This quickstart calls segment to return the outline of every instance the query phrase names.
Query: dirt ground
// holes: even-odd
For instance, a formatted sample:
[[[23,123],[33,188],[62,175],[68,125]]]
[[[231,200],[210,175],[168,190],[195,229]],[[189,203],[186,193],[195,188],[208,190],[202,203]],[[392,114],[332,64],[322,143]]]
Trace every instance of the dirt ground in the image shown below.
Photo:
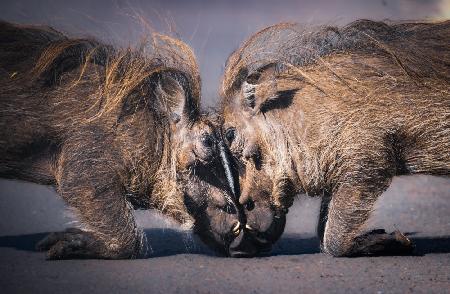
[[[450,293],[450,179],[425,176],[397,177],[379,202],[368,228],[384,228],[390,231],[396,229],[410,233],[416,245],[416,256],[403,256],[359,258],[333,258],[320,253],[317,239],[314,234],[318,211],[319,200],[300,196],[289,214],[286,232],[275,248],[271,256],[251,259],[233,259],[216,256],[201,244],[190,232],[182,231],[174,223],[155,212],[137,210],[136,215],[139,223],[145,230],[151,243],[153,253],[150,259],[112,261],[96,260],[46,261],[44,253],[34,252],[34,244],[48,232],[61,230],[74,225],[72,218],[61,202],[50,188],[36,185],[3,180],[0,181],[0,293],[238,293],[446,293]]]

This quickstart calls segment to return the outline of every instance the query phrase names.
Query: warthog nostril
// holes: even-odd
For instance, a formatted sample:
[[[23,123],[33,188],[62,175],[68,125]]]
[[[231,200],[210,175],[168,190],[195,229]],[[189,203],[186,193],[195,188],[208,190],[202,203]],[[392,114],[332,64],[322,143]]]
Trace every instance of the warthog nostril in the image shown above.
[[[245,204],[245,206],[246,210],[251,211],[255,208],[255,204],[253,200],[252,199],[248,199]]]
[[[241,230],[241,224],[238,220],[232,228],[232,233],[236,236],[238,236]]]

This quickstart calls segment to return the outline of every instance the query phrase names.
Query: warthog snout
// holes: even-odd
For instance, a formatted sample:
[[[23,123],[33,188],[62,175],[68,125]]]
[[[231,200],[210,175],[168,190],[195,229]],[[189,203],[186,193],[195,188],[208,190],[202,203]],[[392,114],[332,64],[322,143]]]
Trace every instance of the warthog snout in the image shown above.
[[[269,207],[260,206],[256,203],[253,209],[249,211],[245,206],[240,204],[236,205],[237,210],[231,206],[224,206],[208,207],[205,211],[204,217],[195,225],[196,232],[204,242],[224,255],[234,257],[251,257],[270,253],[272,246],[282,234],[285,226],[285,217],[284,213],[277,213]]]
[[[272,246],[278,239],[284,231],[285,221],[285,214],[280,214],[276,215],[270,208],[259,208],[256,212],[247,211],[247,220],[246,224],[238,223],[233,231],[236,236],[229,246],[228,255],[232,257],[250,257],[267,254],[271,252]]]

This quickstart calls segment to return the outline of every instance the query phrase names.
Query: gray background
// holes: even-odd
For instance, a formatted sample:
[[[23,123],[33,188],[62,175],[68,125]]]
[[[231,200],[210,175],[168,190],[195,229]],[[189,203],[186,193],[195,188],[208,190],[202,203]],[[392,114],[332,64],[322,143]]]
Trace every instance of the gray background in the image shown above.
[[[420,256],[337,259],[320,254],[315,233],[319,200],[300,195],[289,214],[286,232],[270,257],[247,259],[230,259],[213,256],[189,231],[182,231],[175,223],[153,211],[136,211],[138,222],[146,230],[153,250],[153,258],[147,260],[125,261],[72,261],[46,262],[44,254],[33,251],[34,243],[48,232],[60,230],[74,225],[75,220],[51,188],[20,182],[0,180],[0,293],[90,293],[94,292],[147,293],[215,293],[332,292],[405,293],[409,292],[438,293],[450,293],[450,180],[446,178],[423,176],[397,178],[379,202],[368,227],[382,227],[390,231],[396,229],[412,233]],[[250,34],[263,27],[281,21],[293,21],[309,24],[343,24],[359,18],[404,20],[449,18],[450,1],[358,1],[354,0],[338,1],[148,1],[1,1],[0,3],[0,19],[23,23],[48,24],[71,35],[82,36],[93,36],[120,46],[126,46],[139,40],[152,29],[178,36],[192,46],[198,58],[203,78],[203,100],[205,105],[212,106],[217,102],[217,90],[226,58]]]

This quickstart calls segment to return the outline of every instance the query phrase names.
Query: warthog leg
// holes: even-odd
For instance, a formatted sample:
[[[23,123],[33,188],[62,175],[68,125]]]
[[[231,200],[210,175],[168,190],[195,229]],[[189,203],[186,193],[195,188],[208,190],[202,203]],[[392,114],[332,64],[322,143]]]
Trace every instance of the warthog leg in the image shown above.
[[[136,226],[131,205],[126,199],[121,168],[118,162],[119,154],[114,152],[113,145],[107,136],[99,135],[97,129],[88,129],[82,133],[76,134],[63,146],[57,166],[56,176],[58,187],[58,191],[67,203],[80,219],[82,230],[71,229],[61,233],[52,234],[38,244],[41,249],[48,249],[48,259],[95,258],[117,259],[122,258],[135,258],[144,255],[146,250],[145,236]]]
[[[359,171],[349,172],[347,177],[344,177],[332,194],[330,203],[327,208],[326,201],[321,208],[321,220],[319,220],[319,235],[320,233],[321,224],[326,223],[323,229],[322,248],[323,251],[334,256],[386,255],[387,254],[411,254],[413,246],[409,239],[400,233],[388,234],[382,230],[376,230],[364,234],[363,227],[373,209],[374,204],[378,198],[388,186],[394,173],[389,167],[389,163],[379,164],[380,168],[375,168],[378,161],[372,160],[371,161],[359,162],[360,166],[368,166],[367,172]]]

